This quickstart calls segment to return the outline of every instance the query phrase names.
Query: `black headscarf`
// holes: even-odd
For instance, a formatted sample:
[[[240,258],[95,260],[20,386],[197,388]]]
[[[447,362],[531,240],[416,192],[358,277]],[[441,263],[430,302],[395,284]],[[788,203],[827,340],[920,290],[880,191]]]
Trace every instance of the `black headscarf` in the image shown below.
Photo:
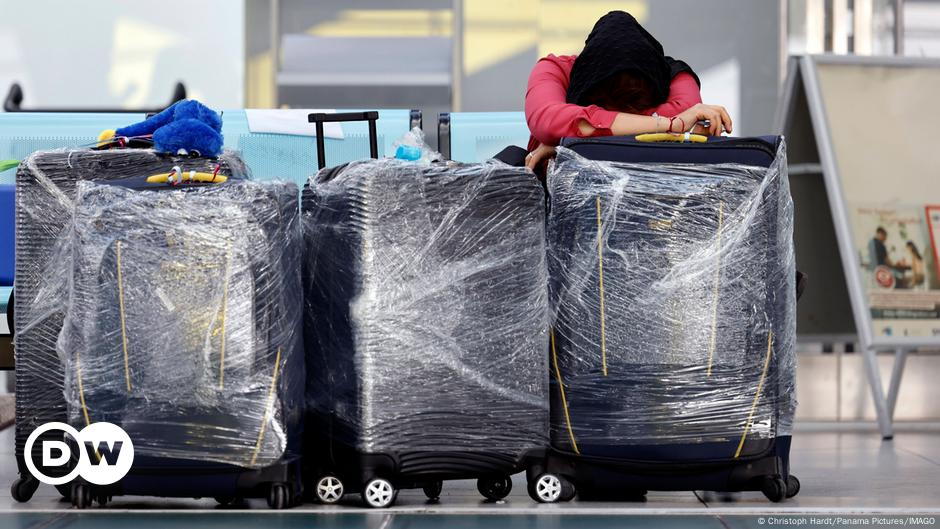
[[[585,47],[574,62],[566,98],[568,103],[587,105],[585,99],[593,87],[614,75],[626,71],[644,78],[650,83],[654,105],[660,105],[668,99],[670,85],[672,78],[682,72],[688,72],[700,84],[698,77],[686,63],[664,55],[663,47],[649,32],[644,29],[631,14],[621,11],[612,11],[600,18],[585,41]]]

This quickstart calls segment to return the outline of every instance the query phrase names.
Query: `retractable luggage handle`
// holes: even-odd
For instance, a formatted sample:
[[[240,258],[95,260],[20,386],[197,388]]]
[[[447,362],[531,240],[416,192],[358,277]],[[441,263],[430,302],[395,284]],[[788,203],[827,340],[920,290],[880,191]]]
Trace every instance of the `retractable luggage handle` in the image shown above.
[[[308,122],[315,124],[316,130],[316,138],[318,161],[318,166],[320,170],[326,166],[325,155],[324,123],[333,122],[368,121],[369,131],[370,154],[371,158],[378,159],[378,150],[376,122],[379,118],[379,111],[365,111],[363,112],[327,113],[312,113],[308,115]]]

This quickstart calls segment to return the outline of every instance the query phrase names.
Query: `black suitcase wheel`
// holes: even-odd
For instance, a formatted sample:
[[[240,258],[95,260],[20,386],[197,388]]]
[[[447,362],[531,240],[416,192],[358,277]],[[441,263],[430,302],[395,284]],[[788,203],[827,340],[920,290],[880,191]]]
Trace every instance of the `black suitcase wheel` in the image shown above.
[[[73,506],[77,509],[84,509],[92,505],[93,497],[91,487],[82,483],[76,483],[72,485],[71,494],[71,501]]]
[[[98,504],[101,507],[105,507],[112,498],[112,497],[104,494],[100,494],[96,496],[95,495],[95,500]]]
[[[216,496],[213,498],[220,506],[227,506],[233,503],[235,499],[233,496]]]
[[[439,500],[442,491],[443,485],[442,481],[438,480],[430,483],[425,484],[423,487],[423,491],[426,496],[428,500],[435,501]]]
[[[11,486],[11,495],[15,501],[22,503],[29,501],[39,487],[39,481],[32,477],[22,477],[15,479]]]
[[[344,485],[340,479],[332,475],[328,475],[320,478],[317,483],[315,490],[316,497],[319,502],[326,504],[333,504],[339,502],[344,493]]]
[[[576,488],[574,484],[562,478],[562,493],[559,501],[569,502],[575,498],[576,494]]]
[[[791,498],[795,496],[800,492],[801,484],[798,478],[794,475],[790,474],[787,479],[786,494],[786,498]]]
[[[273,483],[270,487],[267,499],[268,506],[272,509],[284,509],[289,507],[290,495],[287,485],[283,483]]]
[[[489,500],[496,501],[502,500],[508,496],[512,489],[512,481],[510,477],[503,477],[499,478],[482,478],[477,481],[477,488],[480,493]]]
[[[384,508],[393,504],[397,496],[397,492],[389,481],[381,478],[373,478],[364,485],[361,495],[364,502],[369,506],[375,508]]]
[[[541,503],[552,503],[560,501],[569,501],[574,498],[576,491],[574,485],[567,481],[564,477],[548,473],[544,473],[528,483],[527,491],[532,499]]]
[[[71,500],[71,484],[61,484],[59,485],[55,485],[55,489],[59,492],[63,499],[67,500]]]
[[[780,502],[786,498],[788,490],[786,481],[780,476],[767,476],[762,483],[761,491],[765,496],[766,498],[772,502]]]

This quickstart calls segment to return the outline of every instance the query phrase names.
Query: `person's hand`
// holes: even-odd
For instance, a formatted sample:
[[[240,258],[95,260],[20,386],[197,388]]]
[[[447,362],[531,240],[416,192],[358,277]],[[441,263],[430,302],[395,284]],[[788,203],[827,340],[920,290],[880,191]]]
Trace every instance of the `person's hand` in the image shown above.
[[[670,132],[680,133],[688,131],[695,133],[713,136],[717,136],[722,133],[722,129],[728,133],[732,133],[732,121],[730,116],[724,107],[716,105],[708,105],[699,103],[676,116],[672,123],[672,128]],[[707,128],[696,124],[696,122],[706,120],[710,121],[710,126]],[[685,130],[679,130],[684,124]]]
[[[540,145],[533,151],[528,154],[525,159],[525,166],[530,169],[538,173],[548,161],[556,155],[556,149],[554,146]]]

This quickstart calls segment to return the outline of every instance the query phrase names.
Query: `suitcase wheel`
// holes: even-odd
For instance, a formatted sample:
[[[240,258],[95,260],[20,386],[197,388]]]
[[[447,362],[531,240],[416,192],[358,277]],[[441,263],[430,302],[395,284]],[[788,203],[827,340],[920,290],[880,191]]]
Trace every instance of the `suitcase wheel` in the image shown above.
[[[486,499],[493,501],[498,501],[507,497],[512,489],[512,481],[510,477],[501,477],[499,478],[482,478],[477,481],[477,489]]]
[[[289,489],[287,485],[283,483],[273,483],[270,487],[267,499],[268,506],[272,509],[284,509],[290,506],[291,497],[289,493]]]
[[[29,501],[39,487],[39,481],[31,476],[18,478],[11,484],[11,494],[14,500],[21,503]]]
[[[397,496],[397,492],[389,481],[381,478],[374,478],[367,482],[361,493],[362,498],[365,503],[371,507],[378,508],[382,508],[387,507],[393,504]]]
[[[321,477],[318,481],[315,491],[317,500],[324,504],[333,504],[339,502],[344,493],[344,485],[340,479],[331,475]]]
[[[765,477],[761,489],[761,491],[770,502],[780,502],[786,498],[788,490],[787,483],[780,475]]]
[[[73,506],[77,509],[84,509],[89,507],[92,505],[93,497],[91,486],[81,483],[75,483],[72,485],[71,496],[71,501]]]
[[[71,501],[71,484],[61,484],[59,485],[55,485],[56,489],[62,497],[63,499]]]
[[[96,496],[95,495],[95,500],[98,504],[101,507],[105,507],[112,498],[112,497],[104,494],[100,494]]]
[[[552,503],[560,501],[569,501],[575,497],[576,490],[573,484],[563,477],[558,475],[547,473],[543,473],[528,483],[528,492],[531,498],[536,501],[542,503]]]
[[[801,485],[799,479],[794,475],[790,474],[787,479],[786,498],[791,498],[797,495],[800,491]]]
[[[442,481],[438,480],[424,485],[423,490],[427,498],[431,501],[435,501],[439,500],[442,491],[443,485]]]
[[[227,506],[233,503],[235,499],[233,496],[215,496],[214,499],[220,506]]]

